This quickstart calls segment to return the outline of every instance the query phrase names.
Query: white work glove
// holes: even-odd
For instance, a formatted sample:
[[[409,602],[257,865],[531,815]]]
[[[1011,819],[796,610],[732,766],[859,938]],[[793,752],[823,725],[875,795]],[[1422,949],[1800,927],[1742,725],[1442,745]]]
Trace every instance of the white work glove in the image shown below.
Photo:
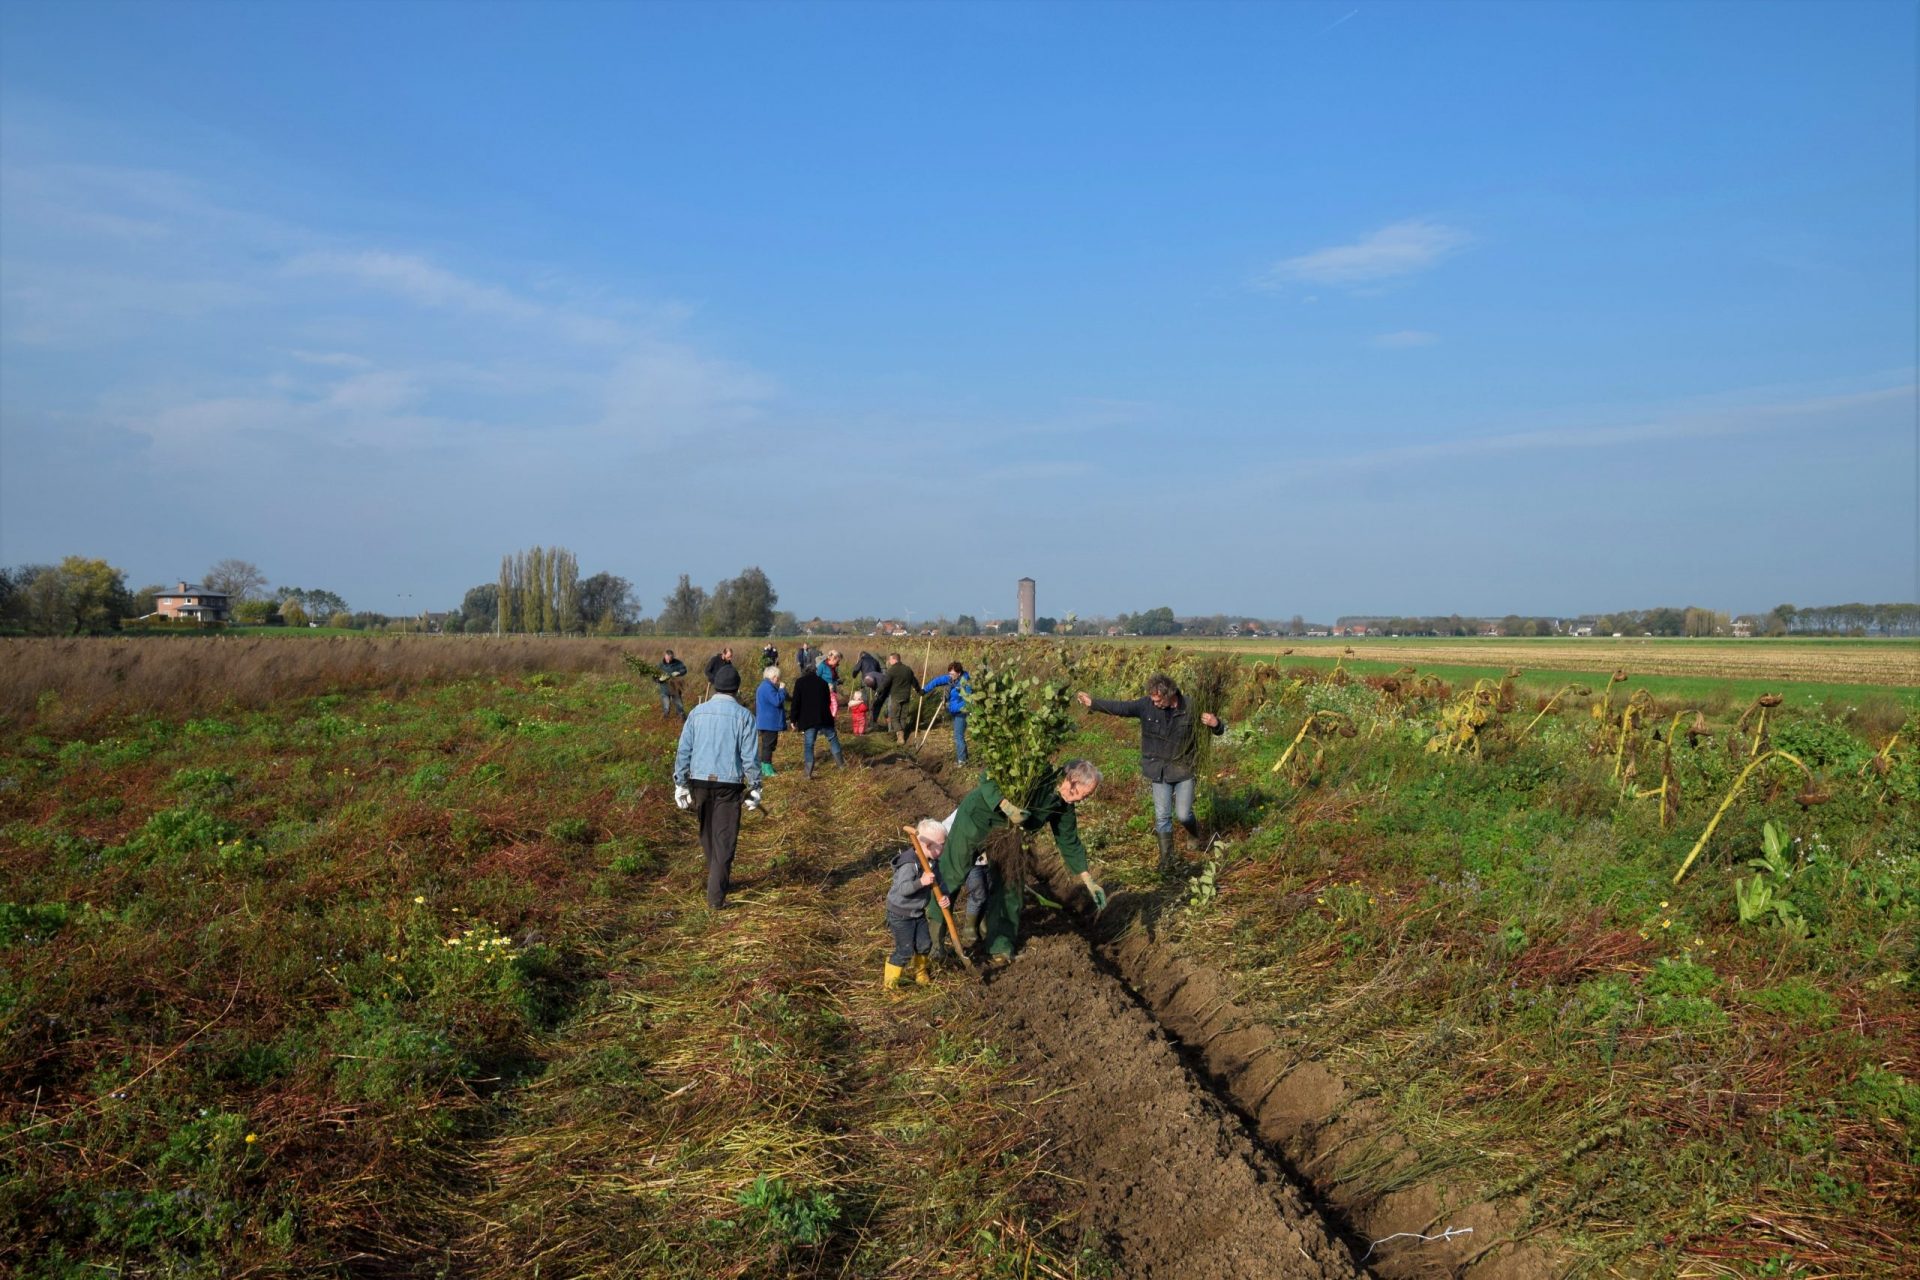
[[[757,786],[747,792],[744,801],[744,808],[749,811],[758,811],[761,804],[761,789]]]
[[[674,787],[674,801],[677,807],[683,810],[690,810],[693,806],[693,797],[689,787],[683,784],[679,784]]]
[[[1009,800],[1003,798],[999,803],[998,807],[1000,811],[1012,825],[1017,827],[1024,823],[1027,817],[1026,811],[1016,806]]]

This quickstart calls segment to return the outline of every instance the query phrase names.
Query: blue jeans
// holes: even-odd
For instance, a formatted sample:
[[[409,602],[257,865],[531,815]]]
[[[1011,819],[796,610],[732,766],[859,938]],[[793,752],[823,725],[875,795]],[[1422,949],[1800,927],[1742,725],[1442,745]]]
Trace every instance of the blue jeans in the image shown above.
[[[978,916],[983,909],[988,890],[988,867],[977,863],[969,869],[962,888],[965,895],[963,918],[969,921]]]
[[[1178,783],[1152,782],[1150,786],[1155,816],[1155,831],[1162,833],[1171,832],[1175,818],[1183,825],[1192,821],[1195,780],[1189,779]]]
[[[957,763],[964,765],[967,761],[966,729],[967,719],[966,713],[960,712],[951,714],[952,728]]]
[[[810,770],[814,762],[814,744],[817,736],[824,736],[836,763],[844,765],[844,760],[836,729],[831,726],[820,728],[809,728],[803,731],[803,767]]]

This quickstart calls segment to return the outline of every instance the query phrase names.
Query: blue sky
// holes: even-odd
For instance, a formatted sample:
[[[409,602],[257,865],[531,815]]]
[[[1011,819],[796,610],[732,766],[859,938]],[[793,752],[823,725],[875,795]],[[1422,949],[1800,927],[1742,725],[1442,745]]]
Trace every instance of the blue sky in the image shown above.
[[[1916,405],[1915,6],[1910,3],[1071,5],[11,3],[0,4],[0,562],[103,555],[139,584],[196,576],[226,555],[253,560],[277,583],[334,589],[362,608],[447,607],[517,547],[556,543],[631,581],[650,612],[682,571],[705,583],[758,563],[801,615],[1011,613],[1017,577],[1038,578],[1042,612],[1555,613],[1670,603],[1732,608],[1911,599],[1920,588]]]

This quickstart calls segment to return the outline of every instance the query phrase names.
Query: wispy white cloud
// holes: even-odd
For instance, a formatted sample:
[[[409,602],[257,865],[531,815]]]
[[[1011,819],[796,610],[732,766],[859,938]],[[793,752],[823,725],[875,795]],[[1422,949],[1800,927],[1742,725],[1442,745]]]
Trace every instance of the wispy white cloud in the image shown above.
[[[1290,462],[1287,474],[1297,479],[1398,468],[1426,462],[1536,452],[1594,450],[1700,438],[1739,436],[1786,428],[1867,408],[1913,401],[1920,389],[1910,378],[1907,382],[1849,393],[1806,397],[1703,410],[1678,410],[1627,423],[1554,427],[1535,430],[1461,437],[1318,458],[1297,458]]]
[[[1438,336],[1430,332],[1417,330],[1400,330],[1377,335],[1370,340],[1372,346],[1388,349],[1399,349],[1421,347],[1433,345],[1439,341]]]
[[[1412,219],[1385,226],[1351,243],[1331,246],[1281,260],[1268,269],[1258,281],[1266,289],[1300,283],[1347,287],[1374,285],[1429,269],[1473,242],[1471,235],[1462,229],[1425,219]]]
[[[338,235],[224,207],[196,183],[162,172],[69,164],[13,164],[4,169],[4,283],[0,311],[8,348],[65,347],[94,351],[102,376],[50,406],[63,420],[129,431],[148,441],[143,456],[158,468],[198,468],[225,443],[267,456],[282,470],[299,465],[304,451],[350,446],[390,456],[427,448],[483,466],[492,447],[533,444],[549,454],[576,446],[651,450],[666,442],[748,426],[778,392],[770,378],[706,350],[683,332],[690,312],[676,303],[621,298],[550,272],[511,282],[496,274],[458,271],[423,254],[388,245],[344,243]],[[163,349],[198,350],[200,357],[156,363],[142,353]]]

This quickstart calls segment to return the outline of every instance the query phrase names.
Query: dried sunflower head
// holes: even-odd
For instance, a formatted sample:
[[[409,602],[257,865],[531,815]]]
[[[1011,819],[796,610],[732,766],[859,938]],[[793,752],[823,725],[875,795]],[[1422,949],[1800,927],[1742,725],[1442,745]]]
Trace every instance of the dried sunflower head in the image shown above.
[[[1779,706],[1784,700],[1782,695],[1775,693],[1768,693],[1759,697],[1758,702],[1760,706],[1769,708]]]

